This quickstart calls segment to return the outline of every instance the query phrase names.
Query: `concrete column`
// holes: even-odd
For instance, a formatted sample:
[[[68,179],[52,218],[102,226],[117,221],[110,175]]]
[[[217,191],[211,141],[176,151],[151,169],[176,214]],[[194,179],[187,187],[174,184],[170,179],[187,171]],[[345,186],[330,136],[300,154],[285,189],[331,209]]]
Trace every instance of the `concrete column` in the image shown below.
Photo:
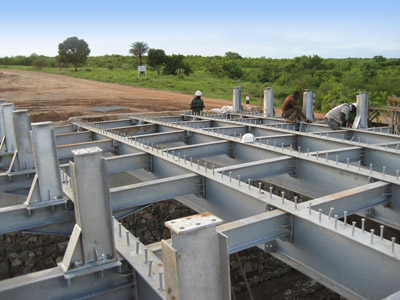
[[[204,213],[167,222],[164,224],[171,230],[172,244],[162,241],[162,249],[167,295],[167,299],[186,299],[209,300],[230,299],[229,251],[227,245],[220,241],[220,235],[216,231],[216,225],[222,224],[222,220],[208,213]]]
[[[6,152],[14,152],[16,149],[16,145],[14,132],[13,127],[12,113],[14,110],[14,104],[10,103],[4,103],[6,104],[2,104],[1,103],[4,128],[4,132],[6,137],[5,143],[6,147]]]
[[[34,161],[38,179],[40,195],[40,202],[56,199],[62,199],[63,195],[59,165],[56,148],[55,138],[51,122],[32,123],[32,140],[34,157]]]
[[[32,147],[30,132],[31,128],[30,118],[27,110],[17,110],[13,112],[13,119],[14,131],[16,142],[16,147],[18,151],[17,157],[18,165],[18,169],[21,170],[34,169],[34,163]]]
[[[70,162],[71,171],[71,175],[73,183],[74,203],[76,223],[62,263],[60,265],[65,272],[73,271],[77,269],[96,266],[102,268],[114,267],[121,264],[117,260],[111,209],[109,189],[108,181],[106,171],[105,162],[102,158],[102,150],[97,147],[83,149],[73,150],[74,162]],[[112,263],[108,267],[104,264]]]
[[[264,116],[267,117],[273,117],[275,116],[274,105],[274,96],[273,89],[269,87],[267,87],[264,91]]]
[[[242,92],[241,87],[235,87],[233,90],[233,112],[235,113],[239,113],[243,112],[243,109],[241,104]]]
[[[305,114],[306,118],[314,122],[315,121],[314,112],[313,114],[314,101],[315,95],[313,91],[309,89],[306,89],[303,94],[303,113]]]

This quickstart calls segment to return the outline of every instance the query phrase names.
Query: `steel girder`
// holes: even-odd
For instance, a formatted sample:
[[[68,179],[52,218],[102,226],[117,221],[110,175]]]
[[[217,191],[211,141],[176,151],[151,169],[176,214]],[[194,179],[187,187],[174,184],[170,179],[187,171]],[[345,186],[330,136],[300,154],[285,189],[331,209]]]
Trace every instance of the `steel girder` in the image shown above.
[[[377,220],[385,220],[385,224],[395,225],[398,219],[399,185],[397,161],[398,153],[393,147],[371,145],[362,141],[369,132],[347,131],[337,138],[322,126],[303,124],[299,131],[295,131],[295,126],[282,126],[278,128],[264,124],[271,121],[253,117],[242,120],[217,120],[214,125],[221,127],[242,124],[240,128],[255,133],[260,140],[252,144],[242,144],[231,130],[213,130],[191,127],[189,120],[174,118],[174,123],[141,118],[141,122],[155,123],[160,133],[165,125],[173,140],[159,134],[132,137],[118,134],[118,130],[105,131],[100,123],[95,126],[80,124],[70,128],[84,128],[94,133],[94,137],[107,141],[107,137],[112,140],[112,147],[106,147],[104,151],[124,153],[128,155],[104,160],[110,169],[110,173],[145,169],[160,179],[111,190],[112,202],[122,201],[123,207],[139,205],[133,199],[138,195],[147,194],[138,203],[145,204],[173,197],[186,201],[199,210],[208,210],[228,222],[216,229],[228,239],[231,253],[259,244],[268,242],[265,247],[274,255],[345,296],[354,298],[385,297],[395,293],[398,286],[399,268],[398,245],[376,235],[361,230],[338,220],[346,210],[348,215],[373,209]],[[248,180],[265,179],[283,186],[287,185],[292,190],[310,194],[317,198],[306,203],[298,204],[248,184]],[[377,168],[357,164],[356,156],[361,156],[367,164],[379,159],[379,152],[388,164],[387,172],[379,172]],[[223,168],[212,169],[204,163],[209,157],[218,160],[219,155],[230,155],[233,165],[220,164]],[[378,280],[372,283],[367,276],[370,265],[380,270],[382,277],[389,275],[389,280]],[[200,158],[200,165],[183,157],[186,150]],[[185,144],[195,141],[204,143],[176,147],[167,145],[175,140]],[[213,143],[219,145],[230,144],[229,148],[218,150],[210,141],[223,139],[227,142]],[[370,133],[380,144],[385,143],[386,134]],[[139,275],[142,285],[142,291],[146,290],[150,279]],[[157,195],[157,189],[161,191],[168,187],[168,181],[175,184],[164,194]],[[335,159],[336,153],[349,156],[349,160]],[[354,142],[350,139],[357,134],[363,134],[359,141]],[[168,151],[154,147],[160,143],[164,144]],[[206,122],[197,124],[210,126],[209,117]],[[139,269],[138,263],[131,261],[131,265]],[[77,149],[82,145],[71,145],[71,149]],[[279,209],[269,212],[264,212],[272,207]],[[357,261],[353,266],[343,262]],[[309,151],[303,148],[306,142],[309,146]],[[323,136],[322,131],[327,131],[328,138]],[[391,135],[389,143],[396,144]],[[273,146],[274,131],[277,137]],[[206,153],[201,156],[201,146]],[[300,145],[301,151],[294,150]],[[333,214],[329,207],[334,207]],[[198,194],[184,196],[189,193]]]

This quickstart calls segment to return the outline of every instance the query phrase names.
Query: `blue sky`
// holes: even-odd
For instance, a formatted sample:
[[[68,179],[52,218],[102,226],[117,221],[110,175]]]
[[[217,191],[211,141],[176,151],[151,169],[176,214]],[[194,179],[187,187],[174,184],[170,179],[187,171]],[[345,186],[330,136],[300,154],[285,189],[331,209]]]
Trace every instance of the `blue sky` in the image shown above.
[[[71,0],[67,1],[49,0],[0,0],[0,56],[28,55],[35,53],[50,56],[57,56],[58,44],[69,37],[75,36],[86,41],[91,49],[91,56],[110,54],[127,55],[131,44],[136,41],[146,41],[151,48],[162,49],[168,54],[201,55],[205,56],[222,55],[229,51],[237,52],[244,57],[255,57],[290,58],[303,55],[318,55],[325,58],[366,57],[381,55],[388,57],[400,57],[400,26],[398,17],[400,9],[400,0],[285,0],[265,1],[251,0],[244,1],[210,0],[195,1],[185,0],[115,0],[111,1],[95,0]]]

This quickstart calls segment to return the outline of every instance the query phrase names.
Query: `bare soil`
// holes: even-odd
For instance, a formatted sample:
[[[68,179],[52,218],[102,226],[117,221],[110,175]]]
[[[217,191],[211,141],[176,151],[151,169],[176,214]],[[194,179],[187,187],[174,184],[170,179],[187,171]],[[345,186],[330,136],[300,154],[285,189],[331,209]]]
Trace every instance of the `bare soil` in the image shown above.
[[[95,81],[45,73],[28,71],[5,69],[0,69],[0,97],[10,103],[14,103],[17,109],[28,109],[32,122],[45,121],[61,121],[73,116],[103,114],[103,112],[91,110],[96,107],[122,106],[127,108],[112,112],[115,113],[171,111],[185,110],[189,109],[189,104],[194,96],[181,93],[148,89]],[[225,105],[232,105],[231,101],[203,97],[206,109],[219,108]]]
[[[127,109],[114,110],[113,113],[135,113],[188,110],[193,96],[181,93],[149,89],[83,79],[79,79],[66,76],[29,71],[6,69],[0,69],[0,98],[15,104],[16,109],[28,109],[32,122],[49,121],[62,121],[74,116],[104,114],[104,112],[93,110],[97,107],[124,107]],[[226,105],[232,105],[232,101],[203,97],[206,109],[219,108]],[[281,114],[280,108],[275,108],[277,115]],[[320,118],[324,115],[316,113],[316,117]]]

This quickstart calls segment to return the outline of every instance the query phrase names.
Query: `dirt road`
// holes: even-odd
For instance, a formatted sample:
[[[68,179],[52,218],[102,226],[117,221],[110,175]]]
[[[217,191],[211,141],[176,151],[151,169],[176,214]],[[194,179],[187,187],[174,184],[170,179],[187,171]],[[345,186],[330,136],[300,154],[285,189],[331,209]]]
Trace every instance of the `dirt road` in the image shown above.
[[[17,109],[28,109],[32,122],[65,120],[72,116],[104,113],[91,110],[97,107],[121,106],[127,108],[116,111],[121,113],[155,111],[166,111],[187,110],[193,96],[180,93],[155,90],[94,81],[44,73],[6,69],[0,69],[0,97],[11,103],[14,103]],[[225,105],[232,105],[231,101],[210,98],[204,97],[206,108],[220,108]]]
[[[58,121],[65,120],[73,116],[105,114],[94,109],[101,107],[123,107],[118,110],[113,110],[113,113],[148,112],[187,110],[193,96],[181,93],[133,87],[110,83],[106,83],[83,79],[79,79],[66,76],[38,72],[4,69],[0,69],[0,97],[11,103],[15,104],[16,109],[28,109],[32,122],[47,121]],[[218,108],[227,105],[232,105],[232,101],[203,97],[207,109]],[[275,108],[276,115],[281,115],[281,108]],[[316,118],[322,118],[323,114],[315,113]]]

